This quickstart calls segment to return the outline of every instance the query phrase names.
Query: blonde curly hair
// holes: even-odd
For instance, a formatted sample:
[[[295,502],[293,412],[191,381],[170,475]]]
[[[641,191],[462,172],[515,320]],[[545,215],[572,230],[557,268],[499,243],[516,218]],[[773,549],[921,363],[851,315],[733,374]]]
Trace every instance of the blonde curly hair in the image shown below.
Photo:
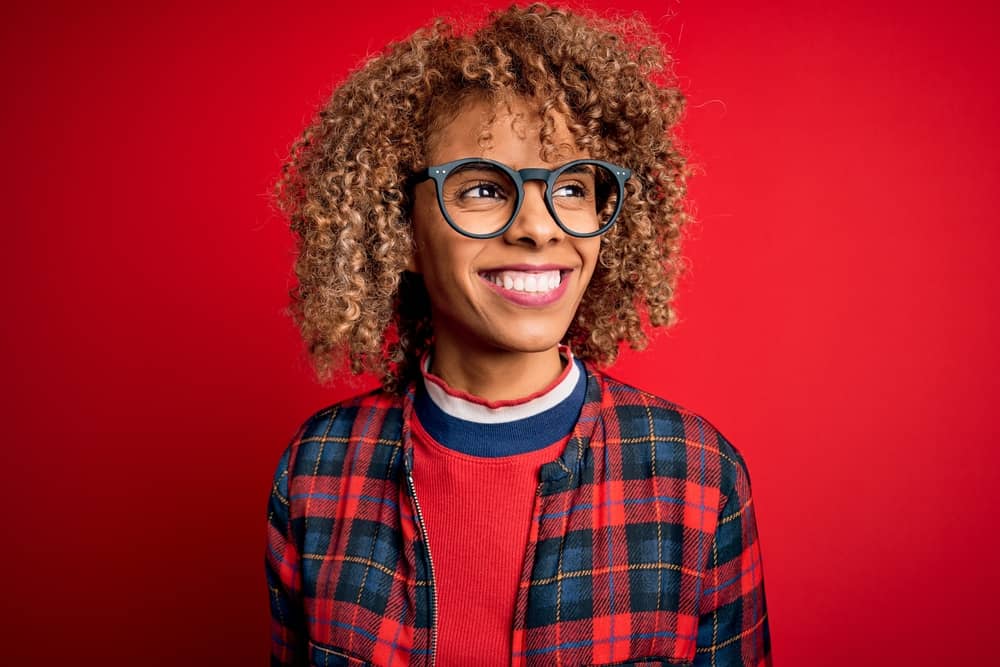
[[[345,354],[354,373],[375,372],[387,390],[400,390],[416,372],[419,359],[433,341],[429,299],[420,276],[404,271],[414,248],[409,220],[412,197],[406,181],[424,166],[428,141],[472,98],[498,103],[515,96],[533,100],[542,122],[540,138],[544,147],[554,131],[552,112],[564,115],[579,148],[594,156],[632,169],[620,218],[602,240],[598,264],[576,316],[564,337],[576,356],[602,365],[614,362],[621,341],[639,349],[647,343],[643,314],[652,326],[668,326],[676,319],[671,304],[680,267],[680,231],[689,218],[685,209],[686,160],[672,131],[685,105],[670,68],[670,58],[648,24],[639,17],[609,19],[535,4],[493,12],[479,28],[462,30],[440,19],[367,61],[343,82],[294,144],[276,186],[276,200],[297,237],[296,284],[292,290],[290,314],[299,327],[321,382],[328,380]]]

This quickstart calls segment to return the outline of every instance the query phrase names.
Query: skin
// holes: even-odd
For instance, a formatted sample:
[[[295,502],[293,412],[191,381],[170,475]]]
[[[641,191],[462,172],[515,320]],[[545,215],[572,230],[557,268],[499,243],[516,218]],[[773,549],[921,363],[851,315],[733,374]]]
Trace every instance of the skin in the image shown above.
[[[525,184],[525,200],[512,226],[500,237],[484,240],[467,238],[450,228],[438,208],[433,181],[420,183],[414,191],[413,230],[416,250],[408,268],[422,275],[431,301],[435,340],[431,371],[454,388],[491,401],[518,399],[543,389],[558,377],[564,365],[557,349],[574,316],[593,273],[600,248],[600,238],[579,239],[566,234],[557,225],[543,203],[544,183],[532,181]],[[554,116],[556,127],[555,143],[559,148],[555,163],[543,160],[536,109],[528,101],[519,98],[494,109],[484,102],[468,102],[452,120],[431,138],[427,159],[432,166],[464,157],[485,157],[516,168],[541,167],[551,169],[573,159],[590,157],[577,149],[563,117]],[[527,306],[510,301],[483,279],[481,272],[522,265],[560,267],[566,291],[553,303]],[[488,144],[479,141],[485,131],[491,136]]]

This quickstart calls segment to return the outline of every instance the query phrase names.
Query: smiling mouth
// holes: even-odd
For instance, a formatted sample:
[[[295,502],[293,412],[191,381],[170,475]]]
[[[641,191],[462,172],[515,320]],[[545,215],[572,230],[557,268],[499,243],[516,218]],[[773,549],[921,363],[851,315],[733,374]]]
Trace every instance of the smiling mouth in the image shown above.
[[[506,270],[485,272],[480,274],[483,279],[505,290],[527,294],[546,294],[558,288],[562,282],[564,276],[562,271],[556,269],[541,271],[526,271]]]

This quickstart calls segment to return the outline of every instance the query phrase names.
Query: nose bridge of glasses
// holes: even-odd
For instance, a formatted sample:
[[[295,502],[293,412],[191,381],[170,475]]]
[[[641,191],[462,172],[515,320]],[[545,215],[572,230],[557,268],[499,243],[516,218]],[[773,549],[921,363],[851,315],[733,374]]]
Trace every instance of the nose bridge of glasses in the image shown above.
[[[517,172],[523,182],[534,181],[538,181],[547,182],[553,171],[540,168],[526,168],[520,170]]]
[[[527,188],[525,187],[528,182],[535,181],[540,182],[539,188],[539,192],[544,200],[547,185],[553,171],[542,168],[527,168],[516,171],[522,182],[522,192],[526,194]],[[526,198],[531,199],[531,197]]]
[[[526,194],[527,188],[525,187],[528,182],[535,181],[540,182],[539,192],[544,199],[547,188],[547,184],[550,177],[553,172],[550,170],[542,168],[527,168],[516,171],[522,182],[521,188],[522,192]]]
[[[554,213],[544,201],[544,193],[553,170],[541,168],[525,168],[515,172],[520,178],[522,192],[526,195],[517,208],[517,212],[510,222],[515,234],[526,234],[531,237],[561,233],[559,225],[554,218]],[[527,194],[528,189],[527,184],[532,181],[539,182],[538,191],[541,197],[532,196]]]

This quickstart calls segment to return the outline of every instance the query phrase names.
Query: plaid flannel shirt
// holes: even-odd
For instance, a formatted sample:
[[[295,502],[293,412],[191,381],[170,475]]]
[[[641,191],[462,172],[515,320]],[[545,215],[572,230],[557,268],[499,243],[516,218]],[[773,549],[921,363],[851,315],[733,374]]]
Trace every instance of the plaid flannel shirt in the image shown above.
[[[586,400],[564,455],[542,467],[514,618],[512,666],[641,665],[770,666],[771,660],[761,556],[747,468],[739,452],[705,420],[673,404],[604,376],[588,366]],[[433,665],[436,646],[434,568],[412,482],[413,452],[409,428],[415,387],[398,396],[376,391],[321,410],[305,422],[279,460],[269,501],[266,562],[272,620],[271,665]]]

